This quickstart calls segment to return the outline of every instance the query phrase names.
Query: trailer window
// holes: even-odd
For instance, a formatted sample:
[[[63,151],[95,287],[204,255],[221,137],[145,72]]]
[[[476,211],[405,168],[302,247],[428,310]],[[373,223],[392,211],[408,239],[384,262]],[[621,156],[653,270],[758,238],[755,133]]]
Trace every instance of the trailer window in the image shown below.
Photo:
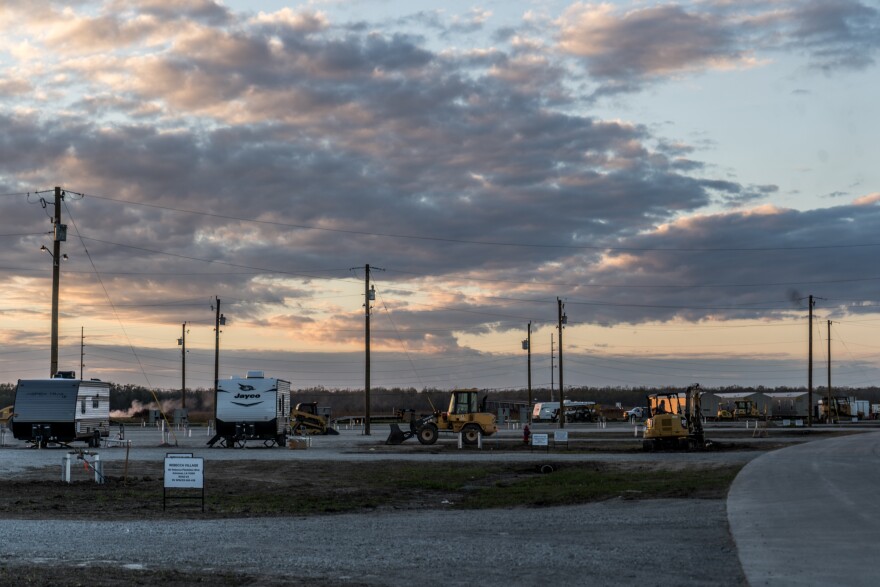
[[[99,407],[99,398],[100,397],[97,396],[93,397],[92,405],[93,409],[98,409]]]
[[[81,402],[81,413],[84,414],[86,413],[86,399],[82,399]]]

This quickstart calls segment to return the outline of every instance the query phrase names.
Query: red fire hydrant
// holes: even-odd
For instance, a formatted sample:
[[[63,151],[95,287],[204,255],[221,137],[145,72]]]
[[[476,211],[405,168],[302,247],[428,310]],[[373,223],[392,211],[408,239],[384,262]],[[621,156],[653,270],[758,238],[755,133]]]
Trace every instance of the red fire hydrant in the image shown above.
[[[524,444],[528,445],[530,440],[530,429],[527,423],[523,428],[523,440]]]

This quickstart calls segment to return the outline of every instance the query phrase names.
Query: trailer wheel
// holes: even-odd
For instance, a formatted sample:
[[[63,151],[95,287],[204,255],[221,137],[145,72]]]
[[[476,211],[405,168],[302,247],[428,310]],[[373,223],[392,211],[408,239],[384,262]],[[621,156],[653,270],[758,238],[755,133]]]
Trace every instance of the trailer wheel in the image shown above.
[[[424,445],[432,445],[437,441],[439,433],[435,424],[427,424],[418,430],[417,436],[420,443]]]
[[[228,436],[224,438],[224,443],[226,448],[234,448],[235,446],[235,441],[234,437]]]
[[[469,424],[464,426],[462,430],[463,438],[463,443],[469,445],[476,445],[480,436],[482,432],[480,427],[475,424]]]

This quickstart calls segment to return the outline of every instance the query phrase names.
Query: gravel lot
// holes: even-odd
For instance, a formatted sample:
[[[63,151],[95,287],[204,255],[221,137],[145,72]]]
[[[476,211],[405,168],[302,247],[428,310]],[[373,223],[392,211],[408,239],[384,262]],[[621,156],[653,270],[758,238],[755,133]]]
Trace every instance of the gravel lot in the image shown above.
[[[152,522],[0,521],[0,543],[4,544],[0,563],[17,567],[21,565],[100,567],[103,574],[123,568],[151,571],[171,568],[200,575],[221,572],[242,573],[241,584],[288,583],[392,585],[489,585],[549,583],[559,585],[608,584],[742,585],[746,584],[728,531],[724,500],[668,500],[644,501],[617,500],[574,507],[453,512],[434,510],[411,513],[392,512],[303,518]]]
[[[559,585],[606,584],[744,585],[745,580],[727,525],[724,499],[613,500],[577,506],[465,511],[431,509],[303,517],[204,520],[122,521],[0,520],[0,581],[15,578],[25,584],[83,585],[142,584],[187,585],[203,581],[219,585],[395,585],[536,584],[546,582]],[[387,430],[377,426],[370,438],[355,430],[343,430],[339,437],[315,437],[310,450],[260,449],[231,450],[205,447],[206,430],[178,434],[176,447],[160,446],[165,438],[156,429],[128,428],[125,436],[133,442],[128,457],[135,472],[139,462],[160,462],[166,452],[188,451],[205,458],[206,468],[237,460],[302,462],[305,475],[311,460],[347,462],[393,459],[426,462],[540,462],[551,457],[554,461],[651,462],[683,467],[704,463],[744,463],[761,454],[759,448],[701,453],[642,454],[629,426],[621,423],[609,430],[588,426],[571,428],[573,450],[533,451],[518,446],[519,430],[504,431],[481,451],[457,449],[452,440],[427,448],[412,440],[398,448],[383,445]],[[0,474],[20,478],[53,478],[66,449],[31,450],[17,442],[0,450]],[[610,440],[626,445],[612,453],[593,452],[588,443]],[[125,448],[100,448],[103,461],[118,463],[126,458]],[[739,433],[748,445],[748,435]]]

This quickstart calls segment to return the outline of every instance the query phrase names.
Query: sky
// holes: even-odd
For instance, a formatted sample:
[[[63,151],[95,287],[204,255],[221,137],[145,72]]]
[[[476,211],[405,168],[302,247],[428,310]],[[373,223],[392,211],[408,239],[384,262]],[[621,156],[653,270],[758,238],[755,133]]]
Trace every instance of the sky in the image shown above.
[[[258,369],[305,387],[356,389],[364,387],[365,266],[370,264],[372,386],[526,388],[528,356],[521,342],[531,334],[532,387],[559,386],[559,307],[567,318],[561,345],[565,386],[806,386],[811,333],[814,386],[826,385],[829,348],[833,386],[872,386],[880,381],[880,121],[876,97],[880,92],[880,2],[864,0],[646,2],[313,0],[309,2],[184,0],[10,1],[0,6],[0,273],[0,382],[49,376],[52,261],[54,186],[63,188],[61,222],[69,226],[61,263],[59,369],[120,383],[172,390],[182,385],[181,337],[186,334],[186,387],[213,386],[216,301],[227,320],[220,333],[220,378]],[[810,329],[808,296],[816,297]]]

